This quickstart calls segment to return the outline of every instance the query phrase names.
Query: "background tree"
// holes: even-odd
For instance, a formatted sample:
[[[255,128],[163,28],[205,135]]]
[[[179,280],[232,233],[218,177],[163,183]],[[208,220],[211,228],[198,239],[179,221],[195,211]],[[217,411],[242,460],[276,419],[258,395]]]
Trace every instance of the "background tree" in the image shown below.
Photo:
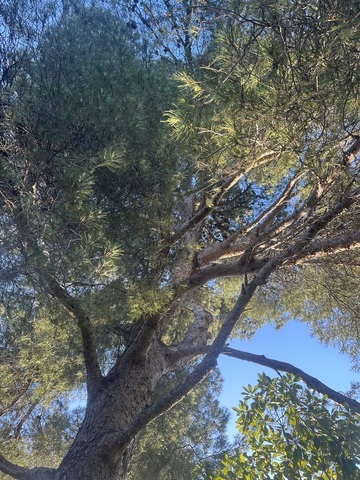
[[[12,101],[4,104],[2,122],[1,177],[1,301],[2,409],[7,450],[21,458],[10,461],[0,455],[0,471],[20,479],[125,478],[136,438],[145,427],[188,395],[216,366],[217,357],[222,353],[287,370],[296,367],[225,347],[229,335],[250,335],[260,322],[248,307],[258,308],[265,295],[280,298],[283,316],[289,278],[295,277],[304,288],[321,266],[330,265],[333,273],[350,263],[354,277],[335,296],[334,309],[356,329],[358,299],[352,294],[356,280],[359,239],[359,78],[357,12],[353,2],[307,2],[270,4],[257,2],[231,3],[218,20],[222,23],[208,52],[211,62],[203,69],[180,75],[180,90],[173,110],[168,111],[175,96],[174,65],[142,54],[116,10],[65,2],[31,43],[16,42],[23,59],[11,83]],[[28,468],[26,452],[42,447],[44,423],[54,439],[42,467]],[[307,377],[334,400],[360,410],[358,403]],[[71,399],[78,391],[87,396],[84,417],[71,409]],[[331,323],[332,317],[320,305],[315,313]],[[299,290],[297,305],[308,306],[307,296]],[[322,282],[322,286],[331,286],[330,275]],[[168,124],[162,122],[166,109]],[[18,438],[27,431],[25,442]]]
[[[272,379],[264,374],[260,374],[258,384],[254,387],[248,386],[244,391],[244,398],[236,409],[237,415],[237,428],[242,435],[246,445],[224,457],[223,466],[212,478],[216,480],[235,479],[260,479],[264,478],[285,479],[357,479],[360,475],[358,464],[360,452],[359,435],[359,417],[347,407],[343,408],[328,401],[325,396],[319,396],[316,392],[304,388],[293,376],[288,374],[282,377],[276,377]]]
[[[182,69],[192,70],[208,61],[210,47],[220,14],[221,4],[218,0],[204,1],[183,0],[179,2],[172,0],[150,1],[142,2],[127,0],[123,6],[128,28],[133,31],[133,38],[139,41],[145,54],[151,57],[159,58],[176,65]]]

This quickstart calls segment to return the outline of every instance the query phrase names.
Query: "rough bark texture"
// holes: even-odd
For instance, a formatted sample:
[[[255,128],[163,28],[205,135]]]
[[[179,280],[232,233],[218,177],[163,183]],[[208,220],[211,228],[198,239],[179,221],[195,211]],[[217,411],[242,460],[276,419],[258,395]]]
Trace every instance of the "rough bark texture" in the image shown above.
[[[113,480],[120,478],[120,473],[126,466],[126,448],[134,436],[133,432],[126,433],[130,425],[150,403],[158,381],[167,370],[167,363],[160,344],[155,341],[150,346],[144,359],[138,357],[132,352],[125,354],[117,366],[117,376],[111,375],[103,380],[103,386],[92,401],[88,403],[84,420],[72,446],[61,464],[55,477],[56,480],[95,479]],[[124,434],[122,445],[118,446],[114,433]]]

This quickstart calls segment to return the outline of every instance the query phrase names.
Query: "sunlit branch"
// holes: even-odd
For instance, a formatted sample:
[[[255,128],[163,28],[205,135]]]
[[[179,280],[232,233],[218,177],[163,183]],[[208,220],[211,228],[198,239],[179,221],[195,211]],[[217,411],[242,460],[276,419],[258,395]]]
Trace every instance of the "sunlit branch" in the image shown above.
[[[318,239],[310,244],[307,248],[297,255],[291,260],[298,264],[305,262],[309,259],[313,261],[314,260],[322,258],[326,255],[334,255],[353,249],[360,248],[360,230],[358,229],[351,232],[341,235],[324,239]]]
[[[360,151],[360,137],[353,137],[353,141],[350,146],[346,149],[345,150],[343,154],[343,163],[346,165],[351,164],[356,158],[359,155]]]
[[[21,430],[24,424],[28,419],[33,411],[36,407],[37,406],[37,402],[32,402],[26,412],[23,414],[16,426],[15,431],[15,438],[19,438],[20,436]]]
[[[191,289],[196,288],[206,283],[211,280],[218,278],[243,275],[245,271],[250,274],[258,272],[268,262],[270,257],[269,253],[265,252],[265,254],[250,258],[248,262],[243,258],[213,264],[199,269],[190,275],[187,281],[187,288]],[[348,249],[358,248],[360,231],[356,230],[351,232],[324,239],[319,239],[309,240],[306,245],[293,251],[293,254],[289,255],[284,263],[289,264],[298,264],[310,260],[320,258],[324,255],[330,253],[336,254]],[[343,204],[351,206],[356,200],[355,195],[344,199],[336,205],[332,211],[325,214],[311,224],[308,228],[312,231],[313,226],[320,224],[325,215],[332,215],[330,221],[337,215],[334,213],[338,208],[345,209],[349,207],[342,208]],[[321,227],[317,232],[323,229]]]

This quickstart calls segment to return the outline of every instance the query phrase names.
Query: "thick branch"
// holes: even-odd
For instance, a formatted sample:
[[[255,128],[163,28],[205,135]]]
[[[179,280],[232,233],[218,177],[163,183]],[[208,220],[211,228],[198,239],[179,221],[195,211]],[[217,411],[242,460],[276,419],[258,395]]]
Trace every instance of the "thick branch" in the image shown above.
[[[154,335],[158,332],[160,317],[157,315],[148,315],[141,319],[134,326],[130,334],[128,342],[128,348],[124,354],[129,356],[134,363],[145,361],[147,356],[148,351],[154,339]],[[117,364],[116,368],[119,366]],[[120,362],[120,356],[119,359]]]
[[[312,259],[320,259],[325,255],[333,254],[334,255],[351,249],[360,248],[360,230],[356,230],[351,232],[336,236],[312,241],[308,246],[297,252],[286,260],[286,264],[300,264]],[[204,267],[195,272],[188,278],[187,285],[189,289],[197,288],[211,280],[218,278],[243,275],[245,271],[250,274],[258,272],[269,260],[268,256],[265,257],[253,258],[247,263],[243,259],[224,262],[225,263],[218,263]]]
[[[172,345],[166,348],[166,354],[169,364],[173,366],[177,364],[180,366],[187,363],[191,360],[188,353],[190,349],[197,351],[201,347],[205,346],[211,336],[208,331],[209,326],[212,321],[212,315],[194,301],[192,303],[192,308],[195,318],[193,323],[192,323],[184,336],[183,340],[178,345]]]
[[[360,229],[358,229],[353,231],[346,234],[340,235],[333,237],[323,239],[319,239],[309,244],[309,246],[305,249],[298,255],[294,257],[295,263],[300,263],[310,257],[313,258],[320,258],[328,254],[337,254],[351,249],[360,248]]]
[[[50,468],[41,467],[37,467],[29,469],[12,463],[7,460],[0,454],[0,471],[18,480],[53,480],[55,477],[56,469]]]
[[[48,293],[55,297],[76,320],[81,332],[83,349],[87,378],[87,383],[88,401],[91,401],[92,399],[97,393],[102,383],[102,376],[97,356],[94,332],[89,318],[78,301],[71,296],[53,277],[48,284]]]
[[[227,178],[224,182],[219,192],[213,200],[212,206],[203,206],[190,220],[185,222],[178,227],[172,236],[170,240],[170,244],[174,243],[179,239],[188,231],[196,225],[202,222],[205,218],[209,216],[219,204],[222,198],[229,189],[238,181],[242,178],[243,174],[242,172],[233,175]]]
[[[316,378],[306,373],[299,368],[291,364],[284,362],[268,358],[262,355],[258,355],[226,347],[222,353],[228,356],[258,364],[276,370],[291,373],[301,378],[308,387],[313,389],[322,394],[327,395],[330,399],[339,404],[345,405],[346,404],[360,414],[360,403],[355,400],[332,389]]]
[[[267,262],[270,258],[260,258],[262,259],[253,258],[248,262],[241,258],[242,259],[223,263],[217,263],[203,268],[190,275],[185,285],[190,290],[205,284],[209,281],[218,278],[233,276],[242,276],[246,270],[248,274],[258,272]]]

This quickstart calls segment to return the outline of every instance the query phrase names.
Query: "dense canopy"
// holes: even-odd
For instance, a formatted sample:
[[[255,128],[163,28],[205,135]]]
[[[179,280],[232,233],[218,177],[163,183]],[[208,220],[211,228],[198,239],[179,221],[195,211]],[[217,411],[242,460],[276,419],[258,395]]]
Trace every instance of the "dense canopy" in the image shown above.
[[[321,340],[338,344],[359,366],[359,253],[360,241],[359,176],[360,142],[359,89],[360,82],[359,15],[356,0],[302,0],[294,1],[238,0],[220,3],[184,1],[132,2],[10,2],[1,5],[0,83],[0,263],[1,431],[0,471],[17,479],[135,479],[147,472],[161,471],[164,479],[176,478],[176,458],[166,453],[163,438],[186,447],[178,462],[191,468],[204,457],[218,454],[226,445],[224,434],[226,415],[215,399],[220,379],[213,372],[220,353],[290,371],[283,357],[276,362],[227,347],[230,336],[250,337],[265,322],[296,318],[310,323]],[[360,413],[359,403],[307,376],[305,372],[293,372],[340,404],[347,404]],[[182,400],[189,405],[181,421],[182,402],[166,418],[158,418]],[[200,439],[191,431],[192,420],[202,432]],[[220,418],[218,433],[211,417]],[[209,410],[200,415],[206,397]]]

